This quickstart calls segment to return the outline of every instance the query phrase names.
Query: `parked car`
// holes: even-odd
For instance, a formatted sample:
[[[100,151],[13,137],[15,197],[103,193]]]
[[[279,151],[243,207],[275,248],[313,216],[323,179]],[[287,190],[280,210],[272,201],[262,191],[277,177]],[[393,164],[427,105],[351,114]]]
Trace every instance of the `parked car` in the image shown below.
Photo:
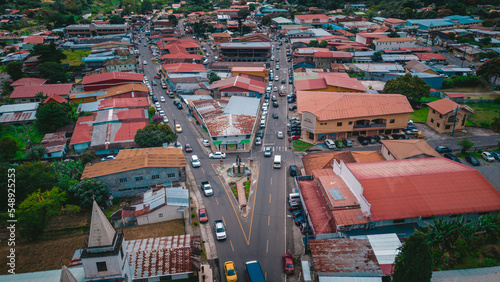
[[[340,140],[335,140],[335,144],[337,148],[344,148],[344,145],[342,141]]]
[[[302,210],[296,210],[292,212],[292,217],[295,218],[299,216],[303,215],[303,214]]]
[[[335,149],[336,147],[334,141],[330,139],[326,139],[324,143],[325,143],[326,147],[330,149]]]
[[[482,152],[481,155],[482,158],[490,162],[494,162],[495,158],[493,157],[491,153],[487,152]]]
[[[164,96],[160,96],[160,102],[164,103],[166,101]]]
[[[289,107],[289,111],[295,111],[297,108],[298,107],[294,105]]]
[[[500,161],[500,153],[498,152],[493,151],[489,153],[491,153],[491,154],[495,159]]]
[[[294,218],[294,221],[295,225],[299,226],[300,224],[306,220],[306,218],[302,215],[300,216],[298,216]]]
[[[293,211],[301,209],[301,205],[300,203],[295,201],[292,201],[288,203],[288,209],[291,211]]]
[[[213,153],[210,153],[209,156],[210,159],[224,159],[226,158],[226,154],[222,152],[217,152]]]
[[[272,152],[270,147],[266,147],[264,151],[264,157],[270,157],[272,156]]]
[[[446,146],[442,145],[440,145],[436,147],[436,151],[440,153],[445,153],[452,152],[452,151],[451,147]]]
[[[214,222],[214,228],[216,235],[216,239],[219,240],[223,240],[227,238],[226,231],[224,224],[222,220],[217,220],[215,221]]]
[[[160,76],[158,74],[153,77],[156,79],[160,79]]]
[[[300,139],[300,135],[294,135],[290,136],[288,140],[290,141],[288,142],[290,142]]]
[[[358,136],[357,138],[358,142],[362,145],[368,145],[369,143],[367,139],[366,141],[366,138],[362,136]]]
[[[262,139],[260,137],[256,137],[255,141],[255,145],[262,145]]]
[[[392,134],[392,137],[396,140],[402,140],[405,138],[399,134]]]
[[[205,208],[200,208],[198,211],[199,219],[200,223],[204,223],[208,222],[208,216],[207,212]]]
[[[298,170],[296,165],[290,165],[289,170],[289,175],[293,177],[296,176],[297,176],[297,172]]]
[[[198,157],[196,156],[198,155],[192,155],[191,158],[191,163],[193,167],[193,168],[200,167],[201,165],[201,163]]]
[[[373,136],[368,136],[367,138],[370,144],[375,144],[377,141],[377,139]]]
[[[109,155],[101,159],[101,161],[114,160],[116,157],[113,155]]]
[[[352,141],[350,139],[346,138],[342,140],[343,144],[347,147],[352,147]]]
[[[167,116],[163,116],[163,122],[165,123],[169,123],[168,117]]]
[[[446,153],[443,155],[444,157],[457,162],[460,163],[461,163],[460,159],[454,155],[450,153]]]
[[[299,228],[300,228],[302,234],[312,234],[312,231],[310,227],[307,222],[303,222],[300,226]]]
[[[202,141],[203,146],[208,147],[210,146],[210,144],[208,140],[205,139],[203,140]]]
[[[474,157],[469,155],[470,156],[466,156],[465,160],[474,166],[480,166],[480,162]]]
[[[257,133],[257,137],[261,137],[261,139],[264,135],[264,131],[263,130],[259,130]]]
[[[185,151],[188,152],[192,152],[193,150],[190,144],[187,143],[185,146]]]
[[[377,135],[376,138],[379,143],[383,143],[380,141],[385,140],[386,140],[385,136],[381,135]]]
[[[285,272],[285,274],[293,274],[295,271],[295,267],[293,264],[293,256],[289,254],[286,254],[281,257],[281,261],[283,262],[283,272]]]
[[[181,110],[183,109],[183,107],[181,103],[178,103],[177,106],[178,109]]]

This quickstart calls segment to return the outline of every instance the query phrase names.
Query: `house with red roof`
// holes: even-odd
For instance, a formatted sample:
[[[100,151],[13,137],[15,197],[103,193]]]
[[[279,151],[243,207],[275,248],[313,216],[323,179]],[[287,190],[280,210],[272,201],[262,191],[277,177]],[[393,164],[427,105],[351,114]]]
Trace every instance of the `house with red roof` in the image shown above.
[[[68,101],[68,100],[63,98],[60,96],[54,93],[53,93],[45,99],[42,103],[46,104],[47,103],[58,103],[56,104],[67,103]]]
[[[11,85],[14,89],[19,86],[37,85],[41,85],[46,83],[48,81],[47,79],[39,78],[20,78],[12,83]]]
[[[316,26],[319,26],[330,22],[330,18],[327,15],[323,14],[306,14],[304,15],[295,15],[294,20],[295,24],[304,24]]]
[[[39,44],[45,44],[47,38],[44,36],[28,36],[23,39],[23,43],[28,44],[38,45]]]
[[[332,63],[340,63],[342,64],[347,63],[351,63],[353,58],[350,52],[315,52],[313,58],[314,56],[314,62],[316,66],[316,68],[326,69],[330,69]]]
[[[138,73],[124,72],[106,72],[108,73],[97,74],[83,77],[82,83],[84,91],[91,91],[105,89],[115,86],[132,83],[142,83],[144,79],[144,75]]]
[[[216,81],[210,85],[210,90],[212,91],[214,99],[219,99],[223,97],[239,96],[254,97],[260,98],[265,93],[266,85],[264,81],[261,81],[247,77],[241,76],[235,76],[224,79]]]
[[[201,74],[205,77],[206,77],[206,73],[207,71],[203,65],[202,64],[182,63],[174,63],[170,64],[164,64],[161,66],[161,70],[166,77],[168,73],[169,74],[182,74],[180,73],[189,74]]]
[[[386,26],[388,27],[401,26],[406,26],[406,21],[401,19],[393,18],[386,18],[383,23],[385,27]]]
[[[38,85],[31,85],[17,86],[9,98],[14,99],[15,103],[22,103],[41,102],[46,99],[45,97],[55,94],[65,99],[69,99],[69,95],[75,91],[73,84],[42,84]],[[44,95],[39,96],[40,92]]]
[[[369,45],[374,42],[372,41],[379,38],[388,38],[388,36],[384,34],[377,34],[362,32],[356,34],[356,39],[355,41],[362,44]]]
[[[466,105],[461,105],[447,98],[446,98],[428,103],[429,111],[427,120],[426,124],[430,127],[436,131],[440,133],[451,133],[454,129],[456,133],[465,129],[466,120],[470,115],[474,113],[473,109]]]
[[[296,91],[311,91],[334,92],[356,92],[361,93],[367,90],[360,81],[354,78],[350,78],[347,73],[316,73],[311,75],[305,74],[295,79],[295,87]]]
[[[419,58],[420,61],[425,62],[430,62],[430,61],[438,63],[443,63],[446,61],[446,57],[443,54],[439,53],[418,53],[414,54]]]
[[[389,228],[401,238],[408,238],[415,230],[432,222],[432,218],[448,220],[463,216],[468,220],[476,220],[482,215],[496,216],[500,210],[500,192],[476,169],[443,157],[430,157],[355,163],[346,163],[334,160],[332,169],[314,170],[311,175],[298,177],[295,185],[300,194],[303,208],[310,226],[316,239],[331,238],[344,238],[357,235],[372,234],[378,229]]]

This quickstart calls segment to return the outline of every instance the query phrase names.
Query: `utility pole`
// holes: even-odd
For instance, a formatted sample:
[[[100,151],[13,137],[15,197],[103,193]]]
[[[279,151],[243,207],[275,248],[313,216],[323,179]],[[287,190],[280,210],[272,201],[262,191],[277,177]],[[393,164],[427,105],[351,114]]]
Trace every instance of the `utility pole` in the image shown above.
[[[463,107],[457,106],[458,107],[454,110],[455,114],[454,118],[453,123],[451,134],[452,137],[454,134],[455,126],[457,119],[457,117],[459,110]]]

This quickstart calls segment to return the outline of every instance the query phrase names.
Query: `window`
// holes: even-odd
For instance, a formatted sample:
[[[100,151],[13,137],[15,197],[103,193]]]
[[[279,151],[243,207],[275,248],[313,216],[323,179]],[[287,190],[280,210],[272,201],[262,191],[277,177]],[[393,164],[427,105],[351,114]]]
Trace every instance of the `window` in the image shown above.
[[[431,220],[432,218],[432,216],[426,216],[428,217],[423,217],[420,219],[425,220]]]
[[[107,267],[106,262],[96,262],[97,270],[99,272],[107,271]]]
[[[174,178],[175,177],[175,173],[168,173],[167,176],[169,178]]]
[[[52,157],[52,154],[51,153],[47,153],[47,154],[48,157]]]
[[[139,177],[135,177],[135,180],[138,181],[142,181],[143,179],[143,177],[141,176]]]
[[[431,123],[434,123],[434,119],[431,118]]]
[[[337,122],[337,126],[342,126],[342,122]]]
[[[435,114],[435,110],[431,111],[434,113],[432,114]]]
[[[348,124],[351,125],[354,123],[351,121],[349,121]]]
[[[397,220],[393,220],[393,222],[394,224],[399,223],[404,223],[405,221],[405,219],[395,219]]]
[[[122,183],[126,183],[127,182],[127,178],[122,178],[118,180],[120,181],[118,182]]]
[[[440,123],[435,124],[438,126],[436,127],[440,127]]]
[[[445,125],[445,129],[450,129],[451,127],[451,125]]]
[[[391,119],[390,122],[391,124],[395,123],[395,119]]]
[[[163,214],[161,212],[158,216],[161,218],[162,216],[163,218]]]
[[[159,175],[152,175],[152,179],[159,179]]]
[[[123,250],[121,247],[120,250],[121,259],[123,259],[124,255],[123,254]]]
[[[440,118],[442,118],[442,115],[440,113]]]
[[[456,214],[449,215],[450,218],[454,218],[460,216],[457,214]]]

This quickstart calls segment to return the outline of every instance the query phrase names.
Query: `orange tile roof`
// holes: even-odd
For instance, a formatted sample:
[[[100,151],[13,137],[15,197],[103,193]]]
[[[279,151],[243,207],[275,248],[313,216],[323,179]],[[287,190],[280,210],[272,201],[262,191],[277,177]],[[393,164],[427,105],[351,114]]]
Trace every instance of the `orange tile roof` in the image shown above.
[[[86,166],[82,174],[82,179],[86,177],[90,178],[108,175],[148,167],[152,168],[155,167],[186,167],[187,165],[184,155],[181,149],[177,148],[172,148],[157,147],[153,148],[121,150],[118,154],[115,160],[105,161],[107,162],[101,162]]]
[[[447,98],[446,98],[438,100],[426,104],[429,106],[429,107],[443,115],[451,112],[459,107],[460,107],[460,105]],[[463,107],[468,111],[473,113],[473,110],[467,106]]]
[[[143,84],[133,83],[128,83],[130,84],[125,84],[117,86],[111,87],[106,90],[106,94],[99,96],[99,99],[101,99],[118,95],[135,91],[140,92],[148,92],[148,88],[147,86]]]
[[[68,101],[64,98],[63,98],[55,93],[53,93],[43,101],[43,103],[47,103],[51,101],[53,101],[57,103],[65,103]]]
[[[415,55],[420,59],[418,60],[424,61],[428,61],[433,59],[436,60],[446,60],[445,56],[443,54],[435,53],[415,53]]]
[[[366,89],[362,83],[358,80],[354,78],[341,78],[334,76],[326,75],[322,77],[315,79],[299,80],[295,82],[295,87],[297,91],[303,91],[319,89],[325,89],[331,86],[335,87],[344,88],[357,91],[362,92],[366,91]]]
[[[405,96],[398,94],[378,94],[356,93],[328,92],[319,92],[297,91],[297,109],[300,114],[306,111],[315,115],[317,119],[321,121],[339,119],[385,115],[391,114],[412,113],[413,109]]]
[[[353,157],[352,152],[348,151],[336,152],[334,151],[332,152],[309,153],[302,158],[302,162],[307,175],[311,175],[315,170],[324,169],[328,168],[333,169],[333,161],[336,160],[340,161],[341,159],[345,163],[349,163],[356,162],[355,158]]]
[[[376,42],[410,42],[415,41],[415,39],[410,37],[404,37],[400,38],[380,38],[373,40]]]
[[[500,194],[495,188],[478,170],[463,164],[458,163],[443,157],[438,158],[420,158],[366,163],[351,163],[346,165],[363,187],[363,196],[371,204],[370,217],[371,221],[381,221],[398,219],[448,215],[500,211]]]
[[[405,159],[423,155],[427,157],[441,157],[441,155],[430,146],[425,140],[417,139],[412,139],[410,140],[382,140],[382,143],[394,157],[396,159]]]
[[[381,153],[380,151],[351,151],[352,154],[355,159],[357,163],[364,162],[382,161],[386,160],[385,159]]]

